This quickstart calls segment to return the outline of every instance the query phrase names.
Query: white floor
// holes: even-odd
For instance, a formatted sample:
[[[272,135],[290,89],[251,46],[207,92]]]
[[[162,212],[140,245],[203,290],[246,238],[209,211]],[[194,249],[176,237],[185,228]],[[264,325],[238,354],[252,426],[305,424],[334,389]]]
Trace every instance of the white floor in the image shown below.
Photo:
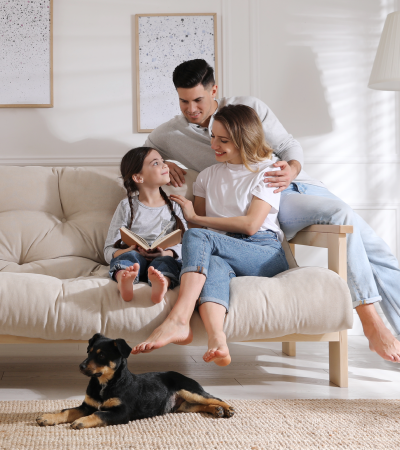
[[[128,361],[130,370],[135,373],[174,370],[196,379],[206,390],[220,398],[229,399],[320,398],[367,398],[400,399],[400,365],[384,361],[368,349],[367,340],[362,336],[349,336],[349,388],[339,388],[329,383],[328,374],[328,343],[305,343],[297,344],[297,357],[289,357],[282,354],[280,343],[242,343],[230,344],[232,362],[230,366],[223,368],[203,362],[202,358],[205,348],[190,346],[185,347],[172,345],[145,355],[130,356]],[[0,345],[0,400],[69,399],[83,399],[88,379],[79,372],[78,364],[86,358],[86,346],[79,344],[55,344],[22,345]]]

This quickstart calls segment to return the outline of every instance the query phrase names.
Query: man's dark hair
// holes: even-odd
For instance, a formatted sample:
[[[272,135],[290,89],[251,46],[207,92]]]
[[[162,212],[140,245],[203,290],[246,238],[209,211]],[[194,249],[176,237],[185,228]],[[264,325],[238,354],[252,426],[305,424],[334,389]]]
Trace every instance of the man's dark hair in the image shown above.
[[[176,67],[173,73],[173,82],[176,88],[192,88],[200,84],[202,84],[205,89],[215,85],[214,72],[213,68],[203,59],[195,59],[193,60],[185,61]]]

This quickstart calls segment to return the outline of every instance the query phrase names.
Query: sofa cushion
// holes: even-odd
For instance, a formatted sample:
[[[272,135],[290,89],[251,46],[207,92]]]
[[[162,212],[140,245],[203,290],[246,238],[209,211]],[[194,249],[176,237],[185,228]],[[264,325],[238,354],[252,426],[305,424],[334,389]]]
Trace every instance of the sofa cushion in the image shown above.
[[[143,282],[134,286],[134,300],[124,303],[119,294],[116,283],[107,277],[92,276],[68,280],[61,280],[54,277],[34,274],[0,273],[0,293],[1,303],[0,326],[1,334],[6,334],[54,340],[63,339],[88,339],[98,331],[112,338],[122,337],[133,343],[141,342],[166,318],[177,298],[179,287],[168,291],[163,302],[154,306],[150,299],[150,287]],[[250,277],[235,278],[231,282],[231,307],[224,323],[228,341],[238,341],[282,336],[293,333],[317,334],[351,328],[353,315],[350,296],[346,283],[334,272],[323,268],[310,267],[291,269],[272,278]],[[191,323],[194,334],[193,344],[205,345],[207,341],[204,327],[197,311],[193,315]]]

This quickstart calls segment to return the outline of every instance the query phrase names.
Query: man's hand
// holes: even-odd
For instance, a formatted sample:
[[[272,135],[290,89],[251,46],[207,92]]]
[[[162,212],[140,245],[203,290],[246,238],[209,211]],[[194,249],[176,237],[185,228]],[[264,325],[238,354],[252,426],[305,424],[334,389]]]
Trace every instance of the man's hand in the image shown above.
[[[158,257],[166,256],[170,256],[174,257],[173,251],[171,250],[164,250],[160,247],[157,247],[157,248],[153,250],[145,251],[143,248],[139,247],[138,250],[139,253],[148,260],[152,260]]]
[[[174,201],[180,205],[186,221],[190,222],[195,223],[196,214],[194,208],[193,204],[191,201],[180,195],[171,194],[170,197],[171,200]]]
[[[166,161],[165,163],[168,165],[170,174],[170,183],[167,184],[170,185],[172,184],[175,187],[181,186],[185,183],[185,179],[184,176],[187,172],[174,163],[172,162]]]
[[[295,160],[288,161],[290,162],[282,161],[278,161],[272,165],[274,167],[278,167],[281,169],[279,170],[265,173],[264,183],[268,183],[268,187],[278,187],[273,193],[279,193],[286,189],[290,184],[297,176],[301,169],[301,166],[299,162]]]

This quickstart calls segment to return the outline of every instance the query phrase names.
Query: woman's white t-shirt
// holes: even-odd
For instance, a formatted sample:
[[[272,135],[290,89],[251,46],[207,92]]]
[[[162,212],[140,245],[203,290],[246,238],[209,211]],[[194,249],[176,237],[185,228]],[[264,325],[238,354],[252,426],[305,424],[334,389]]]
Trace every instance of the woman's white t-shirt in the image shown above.
[[[268,159],[268,161],[250,165],[255,172],[251,172],[242,164],[219,163],[209,167],[200,172],[193,186],[193,195],[205,198],[206,202],[206,216],[211,217],[234,217],[246,215],[254,195],[267,203],[271,206],[271,210],[258,231],[270,230],[276,233],[281,242],[283,239],[283,233],[279,225],[277,217],[279,209],[280,197],[280,193],[273,194],[277,187],[268,187],[264,180],[266,171],[280,170],[279,168],[270,167],[274,162]],[[225,234],[227,232],[211,229],[214,231]]]

